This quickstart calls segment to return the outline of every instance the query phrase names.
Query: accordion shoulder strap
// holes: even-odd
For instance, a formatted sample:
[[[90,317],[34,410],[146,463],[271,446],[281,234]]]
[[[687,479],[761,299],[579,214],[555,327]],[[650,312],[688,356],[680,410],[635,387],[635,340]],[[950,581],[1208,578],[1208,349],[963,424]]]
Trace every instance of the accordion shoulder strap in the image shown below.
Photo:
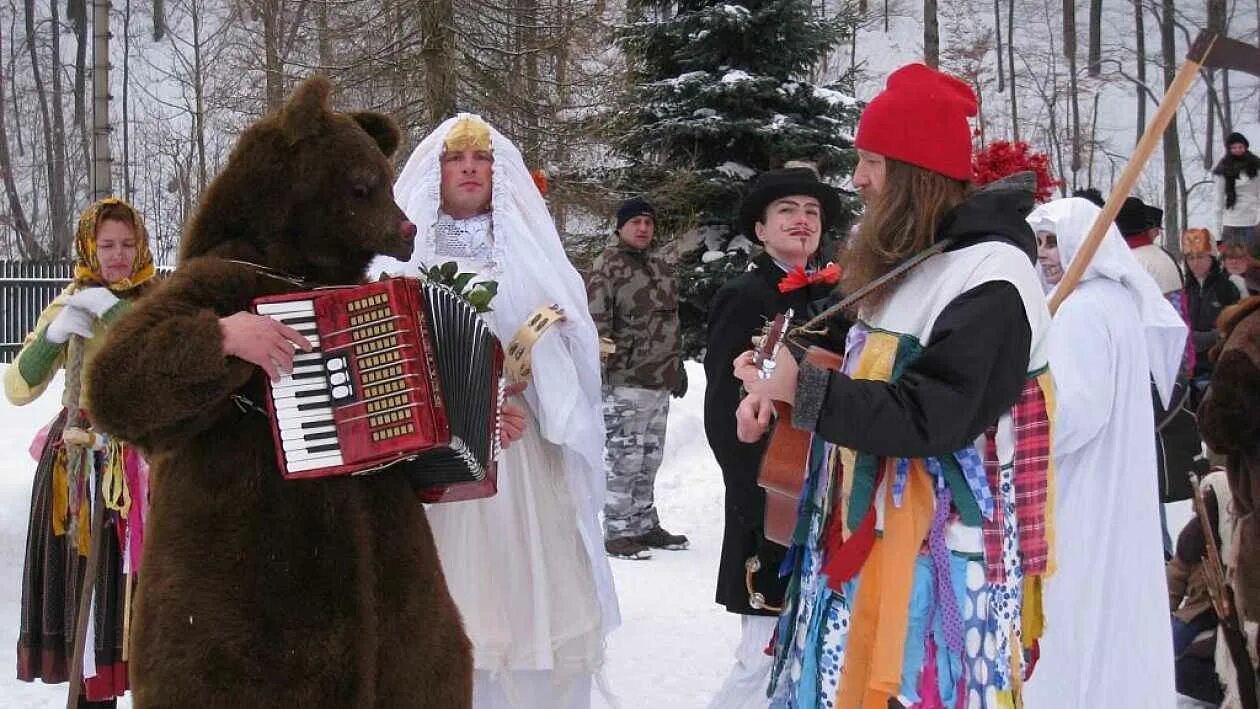
[[[555,324],[566,319],[563,309],[558,304],[549,304],[535,309],[514,334],[505,351],[505,365],[513,380],[520,381],[528,380],[532,373],[531,358],[532,347],[543,334]]]

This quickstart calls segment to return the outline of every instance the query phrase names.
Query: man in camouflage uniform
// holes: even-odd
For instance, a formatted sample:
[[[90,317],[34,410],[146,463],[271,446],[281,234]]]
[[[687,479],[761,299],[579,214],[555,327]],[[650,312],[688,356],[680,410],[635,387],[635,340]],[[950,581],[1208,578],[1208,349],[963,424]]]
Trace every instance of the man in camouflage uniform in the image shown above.
[[[670,264],[650,249],[654,232],[654,207],[638,196],[626,201],[617,212],[617,239],[595,260],[587,283],[591,313],[605,347],[611,351],[606,358],[603,389],[608,479],[604,526],[606,551],[610,556],[632,559],[648,559],[653,548],[686,549],[688,538],[662,529],[654,503],[654,483],[663,454],[670,395],[682,396],[687,386],[681,356],[681,338],[676,288]]]

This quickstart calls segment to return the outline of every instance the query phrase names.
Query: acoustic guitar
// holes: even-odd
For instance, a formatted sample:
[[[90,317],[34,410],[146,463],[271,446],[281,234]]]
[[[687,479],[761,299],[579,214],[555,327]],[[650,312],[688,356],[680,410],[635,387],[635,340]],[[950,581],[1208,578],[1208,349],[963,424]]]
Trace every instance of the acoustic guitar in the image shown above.
[[[792,406],[783,401],[774,401],[777,421],[771,433],[758,476],[758,483],[766,492],[764,526],[764,535],[768,540],[784,546],[790,546],[796,525],[799,500],[807,472],[808,453],[812,434],[792,426]],[[754,362],[759,367],[761,378],[769,378],[773,372],[775,355],[783,343],[793,312],[789,309],[786,313],[780,314],[767,324],[754,351]],[[807,350],[805,359],[816,366],[831,369],[840,369],[842,355],[814,346]]]

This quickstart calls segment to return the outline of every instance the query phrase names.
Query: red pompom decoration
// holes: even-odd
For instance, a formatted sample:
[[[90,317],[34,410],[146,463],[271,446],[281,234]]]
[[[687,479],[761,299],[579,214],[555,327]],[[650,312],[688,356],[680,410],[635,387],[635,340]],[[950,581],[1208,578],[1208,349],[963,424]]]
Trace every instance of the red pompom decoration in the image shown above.
[[[538,190],[544,197],[547,195],[549,186],[546,174],[542,169],[534,169],[530,174]]]
[[[982,186],[1020,172],[1031,171],[1035,173],[1037,186],[1034,199],[1039,203],[1044,203],[1053,197],[1055,189],[1061,185],[1062,181],[1055,179],[1050,170],[1050,158],[1044,153],[1034,152],[1026,142],[995,141],[976,153],[973,159],[973,183],[977,186]]]

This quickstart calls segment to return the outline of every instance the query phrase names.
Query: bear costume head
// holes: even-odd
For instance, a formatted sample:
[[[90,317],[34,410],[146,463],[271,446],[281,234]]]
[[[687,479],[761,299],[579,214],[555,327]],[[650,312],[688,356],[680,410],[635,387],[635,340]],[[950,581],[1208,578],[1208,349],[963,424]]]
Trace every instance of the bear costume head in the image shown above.
[[[347,284],[359,281],[369,261],[378,253],[406,259],[412,254],[416,229],[394,202],[392,187],[394,172],[390,158],[400,143],[400,132],[390,117],[372,112],[337,113],[329,105],[330,84],[317,76],[302,83],[280,110],[267,116],[243,131],[226,165],[206,191],[180,246],[179,263],[205,254],[251,261],[322,284]]]

